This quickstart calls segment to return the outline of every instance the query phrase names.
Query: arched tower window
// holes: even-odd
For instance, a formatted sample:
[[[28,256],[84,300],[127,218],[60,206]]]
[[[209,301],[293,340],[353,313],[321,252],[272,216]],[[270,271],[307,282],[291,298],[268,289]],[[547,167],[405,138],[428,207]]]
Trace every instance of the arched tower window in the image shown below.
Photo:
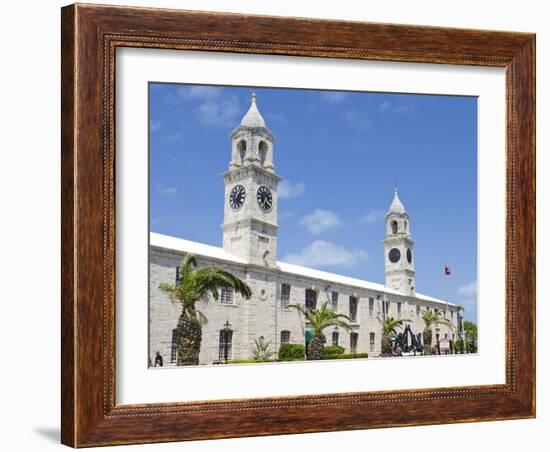
[[[290,335],[291,335],[290,331],[286,330],[282,330],[280,334],[280,343],[283,344],[289,344],[290,342]]]
[[[232,341],[233,331],[230,329],[223,329],[219,331],[219,361],[226,361],[232,358]]]
[[[391,222],[392,234],[396,234],[398,231],[398,222],[394,220],[394,221]]]
[[[258,154],[261,164],[264,164],[266,159],[268,148],[268,146],[266,142],[264,141],[262,141],[259,143]]]
[[[246,142],[245,140],[241,140],[237,145],[237,149],[239,154],[240,162],[241,163],[243,163],[245,158],[246,152]]]
[[[408,224],[407,220],[404,220],[404,229],[406,233],[408,229]]]

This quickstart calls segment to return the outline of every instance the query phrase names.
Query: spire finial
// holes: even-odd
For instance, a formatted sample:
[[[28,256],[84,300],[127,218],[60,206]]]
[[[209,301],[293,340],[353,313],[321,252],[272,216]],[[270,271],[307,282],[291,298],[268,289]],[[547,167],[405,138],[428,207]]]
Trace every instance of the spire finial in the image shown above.
[[[394,185],[394,197],[392,203],[390,207],[389,212],[402,214],[406,212],[404,207],[399,198],[398,193],[398,189],[397,185]]]
[[[241,124],[242,126],[255,127],[267,127],[264,120],[256,105],[256,92],[253,90],[251,94],[251,103],[250,107],[248,111],[242,119]]]

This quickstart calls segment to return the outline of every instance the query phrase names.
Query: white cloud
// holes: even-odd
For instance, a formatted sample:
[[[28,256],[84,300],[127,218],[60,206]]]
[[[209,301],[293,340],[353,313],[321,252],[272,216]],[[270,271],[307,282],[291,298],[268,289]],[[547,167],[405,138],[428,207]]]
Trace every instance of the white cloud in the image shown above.
[[[298,197],[304,194],[305,188],[305,183],[299,183],[293,184],[287,180],[283,180],[280,184],[278,188],[278,195],[280,199],[286,199]]]
[[[385,112],[392,112],[406,115],[411,114],[415,111],[415,107],[412,103],[397,105],[399,106],[394,106],[391,101],[385,100],[380,105],[380,111]]]
[[[469,296],[476,295],[477,293],[477,281],[473,281],[472,283],[459,287],[457,292],[462,295]]]
[[[347,95],[346,93],[340,92],[322,92],[320,96],[321,101],[324,103],[332,104],[341,102],[346,99]]]
[[[178,190],[176,186],[167,186],[161,183],[158,183],[154,184],[154,189],[155,187],[156,191],[162,194],[169,194],[167,195],[175,194],[179,191]]]
[[[350,124],[360,129],[365,130],[372,131],[373,129],[372,122],[367,118],[363,115],[355,111],[351,110],[346,112],[344,117]]]
[[[229,96],[222,100],[208,100],[200,105],[197,110],[197,116],[200,121],[206,124],[213,125],[235,125],[235,121],[240,111],[239,107],[238,98],[235,96]]]
[[[183,141],[183,133],[179,132],[177,132],[163,136],[162,140],[165,142],[179,142]]]
[[[376,222],[384,217],[384,211],[380,210],[376,210],[372,209],[359,219],[360,224],[361,223],[367,224],[371,224]]]
[[[192,86],[188,87],[182,87],[178,88],[177,93],[179,97],[185,100],[197,99],[202,100],[218,99],[221,93],[221,88],[209,86]]]
[[[397,113],[406,114],[412,114],[415,110],[415,108],[413,104],[405,104],[407,105],[402,105],[395,108],[395,110]]]
[[[341,225],[341,221],[337,214],[333,212],[320,209],[316,209],[313,213],[306,215],[300,220],[300,224],[307,228],[312,234],[317,235],[324,231],[328,230]]]
[[[459,301],[456,303],[464,308],[465,317],[470,318],[476,312],[477,306],[477,281],[474,281],[469,284],[467,284],[458,288],[457,293],[465,297],[465,299]]]
[[[150,130],[151,132],[155,132],[159,130],[161,126],[161,122],[160,121],[152,120],[151,118],[150,123]]]
[[[380,110],[383,111],[387,111],[389,110],[391,106],[391,102],[387,100],[385,101],[383,101],[380,105]]]
[[[321,240],[316,240],[297,254],[287,254],[283,260],[290,263],[298,265],[316,267],[336,266],[349,267],[366,260],[369,254],[362,250],[349,250],[333,243]]]

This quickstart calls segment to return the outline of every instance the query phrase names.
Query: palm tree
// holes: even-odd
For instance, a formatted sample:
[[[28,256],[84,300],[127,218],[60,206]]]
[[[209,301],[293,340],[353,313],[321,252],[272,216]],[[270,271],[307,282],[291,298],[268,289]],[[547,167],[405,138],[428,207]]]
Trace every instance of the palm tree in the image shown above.
[[[268,360],[273,356],[275,352],[271,348],[271,341],[266,341],[262,336],[254,340],[254,344],[251,346],[250,351],[252,355],[252,359],[261,361]]]
[[[217,301],[221,287],[230,287],[247,299],[251,297],[251,291],[248,285],[228,271],[210,266],[195,270],[197,263],[195,256],[189,254],[182,260],[179,270],[179,277],[175,284],[167,283],[161,283],[159,288],[167,294],[172,302],[180,305],[182,309],[178,322],[176,331],[177,365],[198,365],[202,336],[202,326],[208,319],[197,309],[196,304],[199,300],[204,300],[210,293]]]
[[[459,338],[458,339],[454,344],[455,349],[455,353],[458,353],[458,349],[460,349],[460,353],[463,354],[464,352],[464,336],[463,319],[461,313],[465,311],[463,306],[459,305],[457,305],[457,316],[458,334]]]
[[[330,326],[336,326],[341,327],[348,331],[352,329],[348,322],[351,321],[349,317],[345,315],[337,313],[330,308],[327,301],[322,304],[319,309],[313,310],[308,310],[300,305],[289,305],[288,307],[297,309],[305,318],[310,324],[312,329],[313,335],[311,340],[307,349],[307,360],[320,360],[322,356],[324,345],[324,339],[323,330]]]
[[[454,329],[454,325],[448,320],[442,317],[440,311],[428,308],[423,311],[422,315],[422,319],[425,323],[425,327],[423,331],[423,335],[424,353],[428,355],[432,353],[432,346],[431,348],[432,340],[432,326],[443,325],[447,326]]]
[[[402,327],[404,322],[410,320],[406,319],[395,319],[391,316],[388,315],[385,319],[378,319],[382,326],[381,354],[382,357],[392,356],[392,344],[391,335],[397,335],[396,329]]]

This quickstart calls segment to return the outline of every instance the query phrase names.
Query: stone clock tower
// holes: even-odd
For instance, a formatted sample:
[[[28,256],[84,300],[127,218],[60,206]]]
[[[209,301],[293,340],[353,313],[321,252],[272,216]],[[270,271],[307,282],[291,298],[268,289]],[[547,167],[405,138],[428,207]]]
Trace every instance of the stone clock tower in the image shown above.
[[[405,209],[398,196],[397,189],[394,189],[394,197],[391,206],[385,217],[386,227],[386,233],[384,241],[385,257],[385,266],[386,286],[402,293],[402,294],[415,296],[416,287],[415,280],[414,260],[413,249],[414,242],[411,237],[410,232],[410,228],[409,217]]]
[[[268,128],[256,105],[256,94],[253,92],[250,108],[241,121],[240,125],[231,133],[232,151],[228,171],[223,174],[225,193],[223,233],[223,247],[225,251],[240,257],[250,264],[272,267],[276,267],[277,257],[277,194],[278,184],[281,179],[275,172],[273,161],[273,152],[274,136]]]

